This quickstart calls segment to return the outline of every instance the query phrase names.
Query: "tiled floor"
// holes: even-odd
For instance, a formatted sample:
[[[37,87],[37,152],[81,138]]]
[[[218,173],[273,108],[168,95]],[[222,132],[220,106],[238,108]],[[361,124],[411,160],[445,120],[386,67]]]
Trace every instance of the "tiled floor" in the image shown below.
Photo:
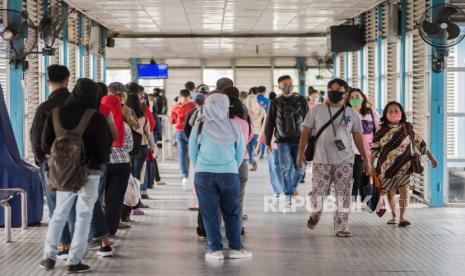
[[[197,240],[195,233],[196,213],[187,210],[193,199],[191,187],[183,187],[176,177],[176,165],[172,162],[160,166],[169,185],[157,187],[149,193],[153,199],[146,202],[152,207],[146,210],[146,215],[135,218],[130,230],[120,232],[120,237],[115,240],[116,257],[105,259],[98,258],[93,251],[88,251],[85,262],[92,266],[93,275],[319,275],[465,275],[465,209],[436,209],[422,208],[409,210],[409,218],[413,224],[407,229],[386,225],[388,214],[380,219],[376,215],[363,212],[351,214],[350,219],[352,238],[342,239],[334,237],[331,214],[325,214],[320,225],[311,233],[305,226],[308,211],[299,207],[296,212],[264,213],[264,196],[272,193],[268,180],[266,162],[260,162],[259,172],[251,173],[246,193],[245,210],[249,218],[245,223],[248,234],[242,243],[255,254],[252,260],[241,260],[207,263],[203,257],[205,243]],[[0,243],[0,275],[62,275],[66,265],[59,261],[54,271],[44,272],[39,267],[46,225],[30,228],[25,232],[13,231],[14,243]],[[310,183],[299,185],[300,194],[306,194],[310,188]]]

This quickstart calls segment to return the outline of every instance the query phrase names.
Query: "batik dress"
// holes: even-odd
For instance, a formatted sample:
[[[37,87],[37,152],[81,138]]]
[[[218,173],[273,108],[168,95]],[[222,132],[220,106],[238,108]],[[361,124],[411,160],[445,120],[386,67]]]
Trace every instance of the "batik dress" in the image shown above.
[[[375,134],[373,141],[371,145],[372,163],[375,164],[376,174],[380,180],[382,189],[387,190],[394,190],[407,185],[412,185],[413,168],[411,160],[412,160],[410,130],[414,133],[414,150],[422,155],[428,154],[427,145],[421,137],[414,132],[413,127],[409,122],[396,125],[387,124],[381,127]]]

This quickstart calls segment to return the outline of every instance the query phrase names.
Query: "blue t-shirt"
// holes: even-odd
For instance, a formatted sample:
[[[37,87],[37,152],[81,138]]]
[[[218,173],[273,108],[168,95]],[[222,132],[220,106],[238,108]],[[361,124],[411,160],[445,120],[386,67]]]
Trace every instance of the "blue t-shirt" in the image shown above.
[[[267,113],[268,111],[268,109],[270,101],[269,98],[268,98],[263,95],[258,95],[257,98],[258,102]]]

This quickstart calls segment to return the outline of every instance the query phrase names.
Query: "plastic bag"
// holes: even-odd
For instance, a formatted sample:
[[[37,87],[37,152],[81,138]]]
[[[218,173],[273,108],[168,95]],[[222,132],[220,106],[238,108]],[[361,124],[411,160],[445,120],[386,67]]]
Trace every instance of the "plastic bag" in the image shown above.
[[[125,195],[124,200],[124,204],[131,207],[135,207],[138,203],[140,198],[140,181],[132,176],[131,174],[128,181],[128,186]]]

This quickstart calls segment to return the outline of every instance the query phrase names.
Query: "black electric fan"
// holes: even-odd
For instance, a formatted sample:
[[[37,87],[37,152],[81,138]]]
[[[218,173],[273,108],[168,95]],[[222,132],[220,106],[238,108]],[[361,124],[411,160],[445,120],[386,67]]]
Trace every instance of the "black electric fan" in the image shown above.
[[[55,41],[64,27],[66,23],[66,18],[75,10],[73,9],[68,12],[60,5],[57,4],[52,6],[46,14],[42,18],[39,23],[38,29],[40,37],[43,41],[45,46],[43,47],[42,52],[43,55],[52,56],[55,54],[56,49],[53,48]]]
[[[433,72],[442,72],[445,67],[445,59],[448,55],[448,48],[458,44],[464,39],[465,35],[461,30],[465,23],[465,13],[459,8],[453,5],[444,3],[431,6],[432,7],[427,8],[421,19],[421,21],[417,23],[420,35],[425,42],[433,47],[432,68]]]
[[[315,51],[316,52],[313,52],[311,56],[314,61],[318,66],[318,75],[315,77],[318,79],[324,79],[324,77],[322,73],[322,70],[326,70],[329,74],[333,75],[333,60],[331,52],[325,55],[324,56]]]
[[[8,47],[2,47],[1,51],[6,51],[6,57],[10,60],[10,64],[14,64],[17,68],[18,65],[23,65],[23,70],[27,70],[28,65],[27,64],[26,57],[30,54],[36,52],[37,40],[37,29],[32,20],[28,17],[26,12],[21,12],[10,9],[0,9],[0,38],[6,42]]]

